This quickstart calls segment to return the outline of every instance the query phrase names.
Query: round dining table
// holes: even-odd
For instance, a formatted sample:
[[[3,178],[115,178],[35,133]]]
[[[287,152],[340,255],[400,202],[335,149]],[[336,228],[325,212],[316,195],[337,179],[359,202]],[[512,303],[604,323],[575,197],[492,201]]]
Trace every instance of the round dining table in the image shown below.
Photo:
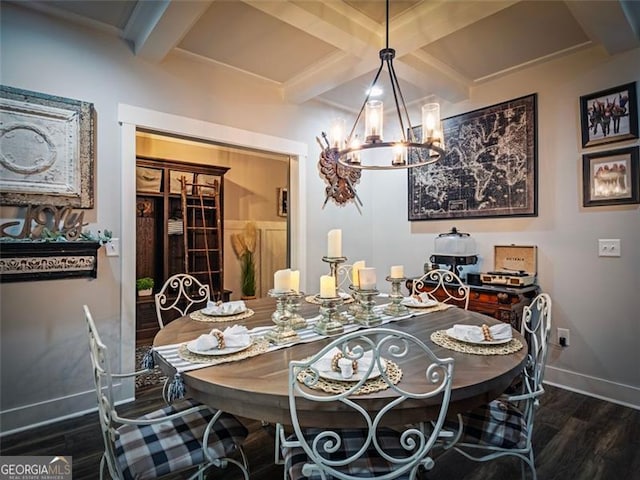
[[[308,358],[330,341],[331,337],[308,343],[299,343],[237,361],[199,368],[180,373],[187,395],[209,406],[238,416],[272,423],[291,424],[288,393],[288,370],[290,361]],[[445,310],[429,312],[389,323],[382,327],[400,330],[414,335],[425,342],[437,356],[443,358],[452,357],[455,361],[449,409],[449,415],[466,411],[494,399],[506,390],[521,372],[527,359],[527,343],[520,333],[513,330],[513,338],[520,340],[524,347],[514,353],[487,355],[464,353],[445,348],[429,339],[434,331],[447,329],[456,324],[479,325],[500,323],[491,317],[452,306]],[[154,338],[154,348],[191,341],[214,328],[222,329],[237,324],[251,328],[273,325],[271,317],[277,306],[273,297],[246,301],[246,306],[256,313],[249,318],[237,321],[203,322],[186,315],[168,323]],[[297,406],[301,424],[305,426],[349,426],[354,411],[332,404],[320,405],[316,402],[298,402]],[[396,407],[387,421],[396,425],[426,421],[436,416],[439,409],[439,397],[426,400],[409,400]],[[393,388],[357,396],[357,402],[370,411],[378,411],[395,397]],[[402,366],[402,381],[409,387],[413,379],[424,378],[426,365],[408,360]],[[319,305],[303,301],[299,311],[307,319],[318,315]],[[175,373],[174,368],[156,351],[156,362],[163,372],[171,376]],[[381,298],[378,302],[389,302],[388,298]]]

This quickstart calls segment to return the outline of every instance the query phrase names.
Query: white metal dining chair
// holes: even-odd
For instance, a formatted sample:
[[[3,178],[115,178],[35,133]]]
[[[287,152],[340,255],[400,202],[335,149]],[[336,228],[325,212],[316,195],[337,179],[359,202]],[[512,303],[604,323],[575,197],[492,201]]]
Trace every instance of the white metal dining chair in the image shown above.
[[[98,403],[99,418],[105,450],[100,463],[100,479],[104,478],[105,468],[110,478],[122,480],[155,479],[169,474],[193,469],[193,473],[188,478],[203,478],[203,473],[212,467],[224,468],[230,463],[240,468],[245,479],[249,479],[246,459],[241,447],[248,434],[247,428],[231,415],[188,401],[157,410],[136,418],[121,416],[114,405],[114,383],[119,383],[122,379],[135,377],[146,370],[125,374],[113,374],[107,348],[100,337],[89,308],[83,305],[89,336],[90,354]],[[229,457],[232,455],[239,456],[240,460]]]
[[[458,275],[452,271],[444,269],[435,269],[429,271],[419,278],[413,280],[411,295],[418,296],[422,293],[426,293],[429,297],[442,303],[450,303],[468,310],[469,301],[470,287],[464,283]],[[440,293],[436,298],[436,292]]]
[[[287,437],[283,425],[277,425],[276,455],[281,453],[284,460],[284,478],[293,480],[338,478],[347,480],[359,478],[414,479],[420,466],[429,469],[434,465],[429,454],[445,419],[449,403],[454,364],[452,358],[442,359],[436,357],[427,345],[414,336],[400,331],[384,328],[372,328],[348,334],[334,340],[311,357],[300,361],[291,361],[289,365],[289,405],[293,433]],[[408,425],[388,426],[385,422],[403,403],[430,399],[437,398],[438,416],[429,432]],[[320,428],[305,428],[301,423],[298,413],[299,402],[317,402],[318,418],[322,419],[322,409],[343,410],[349,416],[351,428],[341,428],[328,424]],[[376,411],[368,411],[358,404],[358,390],[369,391],[372,377],[380,389],[393,389],[398,396]],[[403,385],[401,369],[409,360],[414,367],[418,361],[424,366],[424,375],[411,376],[422,380]],[[342,357],[348,368],[354,371],[352,381],[332,383],[338,373],[334,370]]]
[[[475,410],[458,416],[457,436],[449,447],[468,458],[477,461],[488,461],[507,456],[514,456],[521,460],[521,469],[522,479],[526,478],[526,464],[531,472],[533,480],[537,479],[532,442],[535,412],[539,404],[539,398],[545,392],[542,383],[546,361],[551,325],[551,299],[548,294],[542,293],[533,299],[530,305],[524,307],[521,332],[529,344],[527,362],[522,375],[518,393],[503,396]]]
[[[155,304],[157,317],[160,328],[164,328],[166,320],[172,320],[180,316],[184,316],[196,307],[206,307],[211,298],[209,285],[202,284],[198,279],[189,274],[181,273],[172,276],[164,283],[160,291],[155,294]],[[166,311],[173,311],[173,315],[170,319]]]

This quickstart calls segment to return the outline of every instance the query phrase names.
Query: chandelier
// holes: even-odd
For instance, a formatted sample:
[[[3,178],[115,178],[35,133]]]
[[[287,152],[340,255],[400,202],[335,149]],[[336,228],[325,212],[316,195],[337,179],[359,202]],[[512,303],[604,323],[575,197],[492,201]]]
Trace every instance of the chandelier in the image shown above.
[[[334,120],[329,130],[329,135],[322,133],[326,146],[325,154],[333,158],[344,167],[360,170],[382,170],[414,168],[435,163],[445,154],[442,145],[442,131],[440,125],[439,103],[429,103],[422,106],[422,131],[419,139],[410,119],[393,64],[396,51],[389,47],[389,0],[386,0],[386,47],[379,51],[380,65],[349,134],[345,138],[346,126],[344,119]],[[371,98],[379,88],[377,84],[385,64],[387,68],[397,116],[402,137],[393,141],[384,141],[383,136],[383,101]],[[391,152],[391,163],[384,165],[368,163],[364,152],[375,149],[386,149]],[[364,114],[364,135],[359,137],[357,131]],[[411,161],[407,158],[411,151]]]

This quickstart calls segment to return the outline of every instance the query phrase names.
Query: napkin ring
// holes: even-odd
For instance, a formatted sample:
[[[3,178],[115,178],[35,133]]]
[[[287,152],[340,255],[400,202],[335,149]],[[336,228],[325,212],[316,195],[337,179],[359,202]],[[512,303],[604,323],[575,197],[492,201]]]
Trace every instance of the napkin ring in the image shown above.
[[[485,341],[492,341],[493,339],[492,335],[491,334],[489,326],[487,324],[483,324],[481,328],[482,328],[482,330],[483,336]]]
[[[336,372],[340,372],[341,370],[339,367],[338,363],[340,359],[344,357],[342,353],[338,351],[333,357],[331,361],[331,369]],[[352,362],[352,366],[353,372],[356,372],[358,368],[358,364],[357,360],[353,359]]]
[[[209,333],[217,339],[219,349],[224,349],[225,347],[225,343],[224,336],[223,332],[217,329],[214,329]]]

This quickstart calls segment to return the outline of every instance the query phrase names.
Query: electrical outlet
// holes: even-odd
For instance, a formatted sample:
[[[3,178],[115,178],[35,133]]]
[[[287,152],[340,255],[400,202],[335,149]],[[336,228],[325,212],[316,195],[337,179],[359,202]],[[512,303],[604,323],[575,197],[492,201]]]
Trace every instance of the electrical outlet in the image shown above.
[[[570,333],[569,329],[563,328],[557,328],[557,341],[558,345],[565,347],[569,346],[570,344]]]
[[[621,253],[620,239],[598,239],[598,255],[601,256],[620,257]]]

